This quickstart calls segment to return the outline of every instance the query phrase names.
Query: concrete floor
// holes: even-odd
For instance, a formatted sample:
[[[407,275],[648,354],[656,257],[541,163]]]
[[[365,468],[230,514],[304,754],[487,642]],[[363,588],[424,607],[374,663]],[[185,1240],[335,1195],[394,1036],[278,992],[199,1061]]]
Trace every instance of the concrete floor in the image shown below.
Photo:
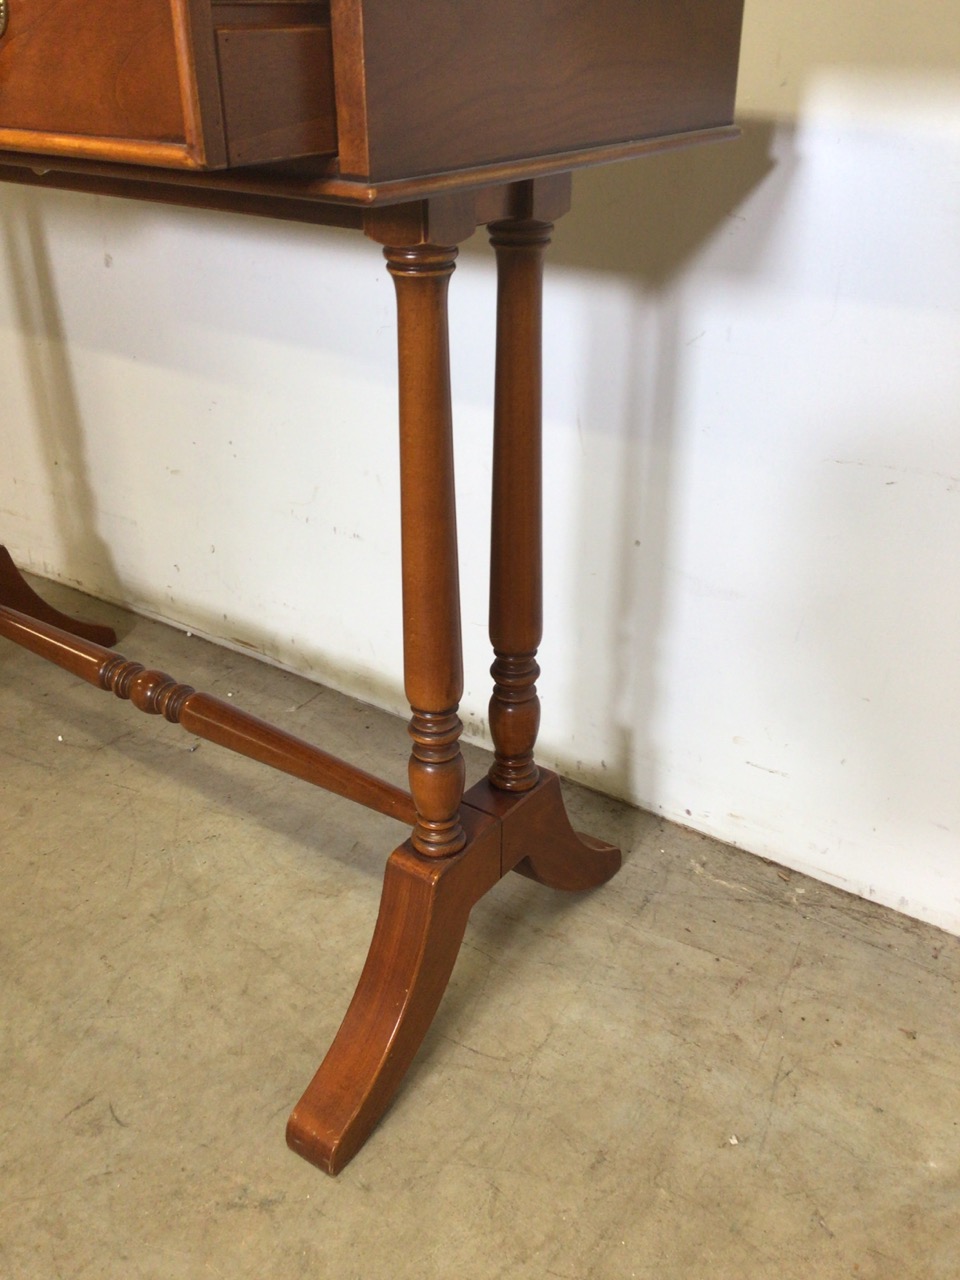
[[[568,799],[577,826],[623,843],[625,868],[609,886],[587,897],[565,897],[511,876],[476,908],[451,988],[404,1089],[370,1143],[336,1181],[286,1151],[284,1119],[314,1071],[348,1003],[376,917],[383,857],[404,834],[395,824],[202,744],[0,641],[2,884],[0,900],[0,1272],[4,1280],[87,1277],[99,1280],[308,1277],[492,1280],[496,1277],[671,1280],[954,1279],[960,1275],[960,941],[574,787]],[[99,605],[92,612],[120,625],[121,651],[276,721],[397,780],[403,779],[407,737],[400,722],[302,680]],[[472,778],[485,767],[482,752],[469,752]],[[61,606],[81,599],[48,587]]]

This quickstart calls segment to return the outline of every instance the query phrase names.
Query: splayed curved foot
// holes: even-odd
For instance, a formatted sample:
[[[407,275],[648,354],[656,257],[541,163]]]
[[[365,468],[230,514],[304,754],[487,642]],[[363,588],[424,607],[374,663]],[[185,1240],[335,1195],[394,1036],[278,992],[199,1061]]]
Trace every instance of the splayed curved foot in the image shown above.
[[[549,887],[572,892],[585,891],[602,885],[618,871],[621,865],[621,851],[613,845],[574,831],[566,812],[557,775],[541,768],[537,786],[528,792],[516,794],[499,791],[484,780],[467,793],[464,802],[502,819],[503,825],[503,871],[513,870]]]
[[[17,568],[5,547],[0,546],[0,603],[36,619],[58,627],[76,636],[112,648],[116,643],[116,633],[109,627],[87,623],[56,610],[33,591]]]
[[[327,1055],[287,1123],[287,1141],[290,1148],[329,1174],[335,1174],[356,1154],[389,1105],[427,1032],[451,976],[472,907],[500,878],[498,824],[469,811],[463,816],[469,843],[461,853],[444,859],[422,857],[407,843],[392,854],[387,864],[379,915],[367,959],[349,1009]]]
[[[355,1155],[387,1109],[426,1034],[451,976],[472,907],[510,869],[551,887],[577,892],[604,884],[621,865],[619,849],[573,831],[564,808],[557,776],[543,770],[536,788],[519,795],[496,790],[485,780],[466,793],[460,815],[469,840],[463,852],[448,858],[427,858],[416,853],[409,842],[392,853],[387,865],[378,919],[369,951],[354,997],[330,1050],[287,1123],[287,1141],[290,1148],[329,1174],[336,1174]]]

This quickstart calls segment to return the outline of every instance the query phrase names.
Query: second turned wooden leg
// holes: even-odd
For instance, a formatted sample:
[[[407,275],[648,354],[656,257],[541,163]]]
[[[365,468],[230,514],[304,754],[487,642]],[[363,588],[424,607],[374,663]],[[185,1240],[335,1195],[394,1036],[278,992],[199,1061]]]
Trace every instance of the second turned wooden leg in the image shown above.
[[[408,773],[418,819],[411,838],[415,850],[427,856],[449,856],[463,848],[466,838],[458,813],[466,775],[459,743],[462,726],[457,713],[463,690],[463,679],[447,313],[447,293],[457,249],[418,245],[383,250],[396,287],[398,314],[401,518],[405,690],[413,711],[409,728],[413,744]]]
[[[553,229],[551,221],[518,217],[489,227],[498,267],[497,346],[491,552],[490,635],[495,657],[491,672],[495,683],[489,713],[496,758],[485,781],[468,792],[468,803],[503,820],[503,865],[549,886],[570,891],[581,891],[604,883],[621,866],[619,849],[574,831],[567,817],[557,776],[537,767],[533,757],[540,719],[537,653],[542,634],[542,291],[544,257]]]
[[[489,774],[492,785],[505,791],[522,792],[535,787],[539,774],[533,758],[541,711],[535,683],[539,675],[536,656],[542,633],[542,535],[541,354],[543,257],[552,232],[552,223],[533,219],[497,223],[489,228],[498,263],[498,293],[491,550],[490,636],[496,658],[490,671],[495,683],[488,713],[496,757]]]

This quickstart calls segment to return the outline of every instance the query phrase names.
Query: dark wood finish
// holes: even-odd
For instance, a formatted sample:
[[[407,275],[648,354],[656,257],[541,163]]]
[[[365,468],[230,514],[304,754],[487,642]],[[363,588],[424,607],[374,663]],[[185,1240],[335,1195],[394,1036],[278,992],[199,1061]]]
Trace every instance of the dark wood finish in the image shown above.
[[[195,733],[413,824],[411,836],[388,860],[379,919],[360,982],[339,1033],[288,1124],[288,1142],[302,1155],[333,1174],[356,1152],[388,1106],[421,1042],[448,982],[473,904],[511,869],[558,889],[580,891],[605,882],[621,864],[617,849],[572,831],[556,778],[533,761],[539,715],[536,656],[541,630],[541,273],[551,223],[569,206],[569,170],[731,135],[742,0],[482,0],[88,0],[10,0],[10,23],[0,40],[0,179],[361,229],[384,248],[398,306],[404,669],[411,714],[410,795],[222,702],[111,652],[112,633],[64,616],[43,603],[0,551],[0,633],[150,713],[163,715]],[[494,686],[490,717],[497,758],[489,776],[465,794],[458,707],[463,688],[446,295],[459,244],[481,225],[490,225],[499,279],[490,612]]]
[[[193,208],[244,214],[325,226],[361,229],[363,224],[363,205],[320,200],[303,195],[302,184],[271,183],[257,170],[228,171],[215,175],[145,169],[141,166],[126,166],[58,159],[56,170],[48,168],[50,161],[45,157],[13,157],[7,154],[0,157],[0,181],[28,186],[45,187]]]
[[[0,604],[0,634],[98,688],[112,693],[148,714],[160,715],[194,735],[409,824],[417,818],[410,794],[242,710],[229,702],[177,682],[165,672],[147,669],[100,644],[78,636],[78,627],[87,632],[109,631],[68,620],[73,632]],[[44,612],[56,613],[35,596]]]
[[[460,0],[332,0],[330,7],[315,0],[87,0],[81,5],[52,0],[10,0],[10,26],[0,41],[0,150],[205,170],[314,156],[313,177],[343,182],[343,193],[451,175],[462,186],[466,170],[484,171],[489,182],[506,168],[532,164],[564,169],[671,142],[677,135],[728,128],[732,119],[743,0],[615,0],[487,1],[466,5]]]
[[[59,628],[73,635],[107,647],[116,643],[116,634],[112,628],[98,624],[88,623],[64,614],[55,609],[35,593],[19,572],[5,547],[0,546],[0,606],[6,606]]]
[[[331,0],[342,173],[375,182],[615,144],[729,124],[732,119],[743,0],[573,0],[484,0],[480,3],[446,0],[399,4],[394,0]]]
[[[318,74],[318,68],[332,68],[330,32],[327,27],[218,27],[217,46],[229,164],[242,165],[336,152],[337,140],[332,74]]]

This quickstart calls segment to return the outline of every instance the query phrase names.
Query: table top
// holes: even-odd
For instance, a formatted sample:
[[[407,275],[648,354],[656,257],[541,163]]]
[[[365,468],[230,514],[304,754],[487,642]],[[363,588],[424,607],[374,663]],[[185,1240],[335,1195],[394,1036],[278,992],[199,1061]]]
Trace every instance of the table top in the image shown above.
[[[526,0],[404,0],[101,0],[66,6],[57,0],[6,0],[6,27],[0,39],[0,177],[95,189],[119,182],[130,195],[138,183],[180,203],[289,203],[288,213],[313,202],[368,206],[531,178],[732,132],[743,0],[555,0],[535,5]]]

